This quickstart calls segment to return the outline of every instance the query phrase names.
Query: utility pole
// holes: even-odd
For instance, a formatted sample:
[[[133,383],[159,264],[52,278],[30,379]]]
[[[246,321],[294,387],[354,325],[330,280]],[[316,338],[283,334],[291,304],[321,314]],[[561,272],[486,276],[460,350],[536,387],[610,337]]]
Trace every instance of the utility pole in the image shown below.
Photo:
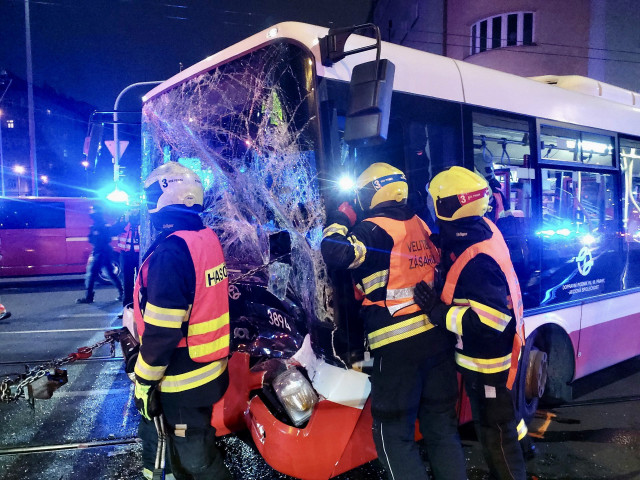
[[[8,77],[7,73],[3,68],[0,72],[0,87],[6,84],[3,92],[0,96],[0,172],[1,196],[5,196],[4,166],[4,157],[2,137],[2,122],[3,112],[1,108],[2,102],[12,82],[12,79]]]
[[[29,7],[29,0],[24,0],[25,12],[25,24],[26,46],[27,74],[28,102],[29,141],[30,145],[30,161],[31,175],[32,195],[38,197],[38,184],[36,150],[34,111],[33,86],[32,60],[31,49],[30,20]]]

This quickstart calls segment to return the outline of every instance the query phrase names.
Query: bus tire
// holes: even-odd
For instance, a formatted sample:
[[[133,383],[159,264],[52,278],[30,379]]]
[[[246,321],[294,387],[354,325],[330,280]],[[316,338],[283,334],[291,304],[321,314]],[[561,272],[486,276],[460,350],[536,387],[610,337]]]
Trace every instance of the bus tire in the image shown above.
[[[548,358],[546,342],[543,335],[539,331],[534,331],[528,337],[522,352],[520,371],[518,377],[516,400],[519,417],[523,419],[527,424],[532,419],[538,407],[540,400],[544,394],[547,381],[547,374]]]

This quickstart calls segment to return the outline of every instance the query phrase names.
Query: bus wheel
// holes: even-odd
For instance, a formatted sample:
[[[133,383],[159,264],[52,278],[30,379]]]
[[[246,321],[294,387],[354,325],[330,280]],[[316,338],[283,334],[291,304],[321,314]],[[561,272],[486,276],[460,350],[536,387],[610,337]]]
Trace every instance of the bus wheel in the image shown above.
[[[533,417],[538,407],[539,402],[544,394],[547,382],[547,373],[548,357],[543,336],[537,332],[533,332],[527,340],[522,353],[521,371],[519,375],[517,401],[518,399],[518,409],[521,417],[528,423]]]

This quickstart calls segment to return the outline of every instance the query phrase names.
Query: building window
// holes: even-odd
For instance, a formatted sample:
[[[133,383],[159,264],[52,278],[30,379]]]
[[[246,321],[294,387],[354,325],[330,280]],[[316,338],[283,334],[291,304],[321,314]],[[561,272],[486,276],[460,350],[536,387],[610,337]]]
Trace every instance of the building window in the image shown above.
[[[502,18],[498,16],[492,19],[492,37],[491,48],[493,49],[501,47],[501,36]]]
[[[511,46],[534,45],[534,12],[511,12],[500,15],[480,20],[471,26],[470,56],[487,50]]]
[[[7,128],[11,128],[10,129],[14,128],[14,120],[7,120]]]

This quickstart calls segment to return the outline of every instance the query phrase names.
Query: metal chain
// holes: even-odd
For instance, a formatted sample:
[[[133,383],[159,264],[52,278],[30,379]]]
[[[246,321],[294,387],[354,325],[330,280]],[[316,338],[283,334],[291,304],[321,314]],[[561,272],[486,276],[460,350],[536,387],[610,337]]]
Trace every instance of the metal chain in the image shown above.
[[[40,365],[32,369],[28,369],[28,373],[16,384],[17,379],[13,380],[7,376],[0,384],[0,402],[9,403],[17,400],[25,396],[24,391],[25,387],[46,375],[51,370],[76,361],[76,360],[90,357],[96,349],[108,343],[114,344],[116,337],[110,336],[98,342],[90,347],[83,347],[63,358],[55,359],[48,363]],[[10,393],[13,386],[15,389],[15,394]]]

